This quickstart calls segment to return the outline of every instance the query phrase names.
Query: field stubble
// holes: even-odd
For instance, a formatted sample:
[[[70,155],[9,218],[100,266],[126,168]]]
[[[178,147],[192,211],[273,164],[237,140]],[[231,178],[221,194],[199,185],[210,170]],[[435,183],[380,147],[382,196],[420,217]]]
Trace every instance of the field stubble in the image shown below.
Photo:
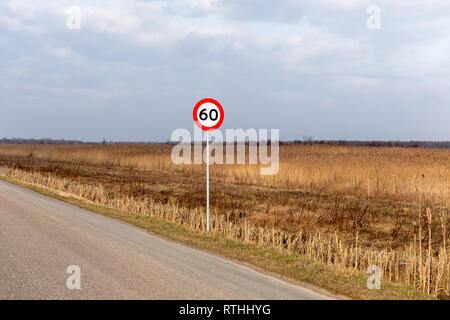
[[[440,293],[449,294],[450,269],[448,240],[450,232],[448,211],[450,166],[450,150],[444,149],[351,147],[346,146],[284,145],[280,149],[280,169],[277,175],[265,177],[261,175],[257,165],[213,165],[211,169],[212,177],[212,231],[230,239],[301,253],[323,263],[350,272],[356,270],[365,271],[370,264],[379,266],[385,280],[412,285],[424,292],[436,295]],[[206,222],[204,212],[204,165],[174,165],[170,160],[171,145],[130,145],[85,146],[15,145],[0,146],[0,174],[108,206],[147,216],[158,217],[204,231]]]

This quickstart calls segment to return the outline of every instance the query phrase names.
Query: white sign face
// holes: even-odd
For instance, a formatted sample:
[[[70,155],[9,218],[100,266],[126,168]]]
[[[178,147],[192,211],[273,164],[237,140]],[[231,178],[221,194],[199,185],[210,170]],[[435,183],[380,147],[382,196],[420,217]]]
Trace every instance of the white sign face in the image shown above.
[[[208,98],[209,99],[204,99],[198,102],[194,109],[193,117],[195,122],[202,130],[209,131],[218,129],[222,123],[224,118],[224,114],[223,109],[219,103],[216,100]]]
[[[214,127],[220,120],[220,111],[218,107],[214,104],[208,102],[201,105],[197,112],[197,118],[200,124],[205,127]]]

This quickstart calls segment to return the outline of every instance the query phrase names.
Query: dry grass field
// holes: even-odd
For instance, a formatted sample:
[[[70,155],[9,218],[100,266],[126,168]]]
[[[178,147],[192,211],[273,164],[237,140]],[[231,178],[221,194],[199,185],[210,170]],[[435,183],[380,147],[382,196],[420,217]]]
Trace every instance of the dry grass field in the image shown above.
[[[302,253],[320,262],[349,272],[356,270],[365,271],[369,265],[377,265],[381,268],[384,280],[412,285],[424,292],[435,295],[449,293],[450,266],[449,223],[450,177],[450,149],[439,149],[310,145],[281,145],[280,150],[280,170],[275,176],[260,176],[259,165],[211,165],[211,182],[212,232],[220,234],[227,238]],[[176,165],[171,162],[172,145],[115,144],[111,145],[0,145],[0,175],[43,186],[52,190],[69,194],[103,205],[121,209],[145,216],[160,217],[201,231],[205,230],[205,165]]]

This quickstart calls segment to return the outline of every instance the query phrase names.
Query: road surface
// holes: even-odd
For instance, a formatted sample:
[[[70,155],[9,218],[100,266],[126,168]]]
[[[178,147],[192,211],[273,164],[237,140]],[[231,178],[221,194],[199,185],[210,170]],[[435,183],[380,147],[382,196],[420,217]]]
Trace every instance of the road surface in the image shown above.
[[[125,223],[93,213],[2,181],[0,181],[0,299],[327,299],[328,297],[306,288],[285,282],[277,278],[263,274],[244,266],[217,256],[159,238]],[[74,275],[67,273],[67,267],[75,265],[80,268],[80,289],[68,289],[66,283],[68,278]]]

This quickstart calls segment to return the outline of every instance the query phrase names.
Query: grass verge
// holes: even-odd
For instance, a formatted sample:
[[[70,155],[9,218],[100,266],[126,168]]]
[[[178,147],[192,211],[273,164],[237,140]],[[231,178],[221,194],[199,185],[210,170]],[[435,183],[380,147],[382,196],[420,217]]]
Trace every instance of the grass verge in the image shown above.
[[[263,248],[253,245],[225,239],[220,236],[192,230],[184,226],[157,218],[141,216],[117,209],[106,207],[68,195],[58,193],[43,187],[38,186],[0,175],[0,179],[34,191],[46,196],[56,199],[99,214],[126,222],[161,237],[213,253],[252,267],[260,271],[280,276],[286,280],[298,283],[325,294],[324,289],[334,295],[356,299],[436,299],[435,297],[421,293],[413,287],[409,286],[382,281],[381,290],[369,290],[366,285],[367,276],[360,272],[343,272],[332,266],[326,266],[325,264],[316,262],[306,256],[284,252],[271,248]]]

